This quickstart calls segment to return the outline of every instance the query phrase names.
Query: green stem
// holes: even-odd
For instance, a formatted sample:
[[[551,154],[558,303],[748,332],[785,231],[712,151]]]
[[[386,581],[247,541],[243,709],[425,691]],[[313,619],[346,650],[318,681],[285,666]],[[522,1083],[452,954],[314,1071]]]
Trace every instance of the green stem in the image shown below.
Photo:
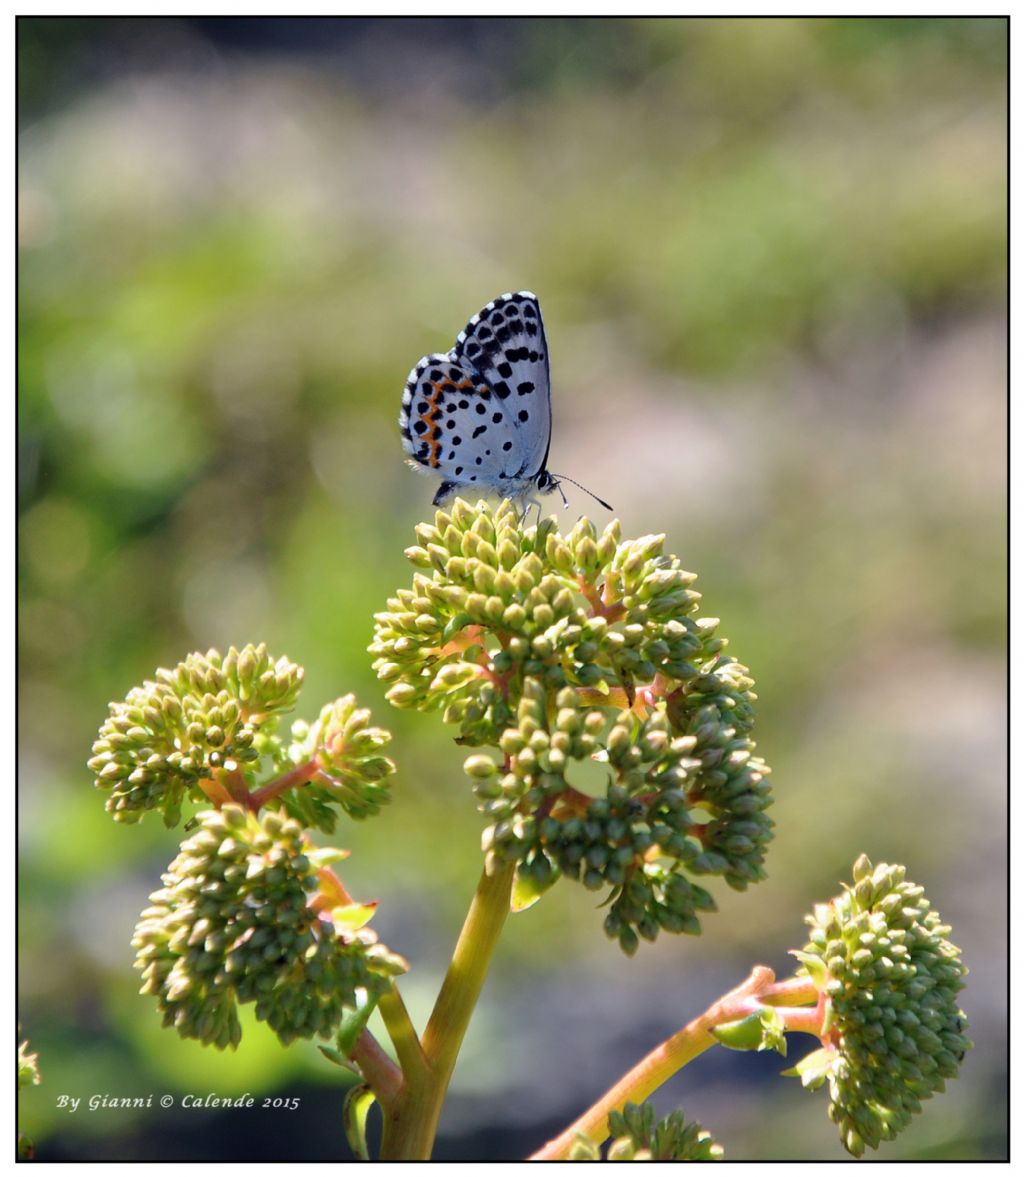
[[[492,955],[509,912],[515,865],[509,865],[490,875],[484,872],[469,910],[446,975],[421,1041],[424,1066],[405,1067],[404,1083],[386,1118],[380,1154],[380,1160],[429,1159],[444,1099],[465,1033],[487,974]]]
[[[758,965],[743,983],[717,1001],[705,1012],[653,1050],[560,1135],[531,1156],[531,1160],[566,1160],[579,1132],[600,1144],[608,1135],[608,1116],[612,1111],[621,1110],[627,1102],[642,1102],[670,1077],[717,1041],[711,1032],[715,1026],[740,1019],[764,1004],[796,1005],[816,1000],[818,995],[809,978],[800,978],[795,982],[776,984],[772,970]]]
[[[510,864],[489,875],[485,871],[482,875],[438,997],[423,1036],[423,1050],[434,1069],[444,1076],[445,1087],[453,1069],[472,1013],[484,983],[495,947],[509,913],[515,866]]]
[[[411,1076],[426,1072],[428,1065],[421,1044],[397,986],[393,985],[390,991],[384,994],[378,1001],[378,1008],[395,1049],[398,1060],[406,1080]]]

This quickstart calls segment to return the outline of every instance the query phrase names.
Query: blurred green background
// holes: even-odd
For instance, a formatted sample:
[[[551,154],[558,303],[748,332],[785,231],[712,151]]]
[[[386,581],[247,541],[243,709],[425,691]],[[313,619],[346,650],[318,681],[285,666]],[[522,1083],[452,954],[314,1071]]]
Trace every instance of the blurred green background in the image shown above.
[[[514,1159],[541,1145],[644,1053],[760,962],[788,972],[810,905],[835,893],[858,853],[905,863],[949,923],[972,971],[962,999],[977,1046],[951,1086],[882,1157],[997,1158],[1006,1156],[1005,520],[1007,23],[1000,19],[20,19],[18,23],[20,303],[20,1024],[39,1054],[44,1083],[23,1096],[20,1121],[44,1158],[326,1159],[341,1156],[339,1075],[309,1043],[285,1050],[255,1025],[230,1058],[165,1033],[132,968],[131,929],[179,841],[152,819],[133,829],[112,825],[84,764],[108,700],[192,650],[261,640],[307,667],[301,715],[351,689],[395,735],[395,801],[380,819],[340,830],[349,889],[381,903],[374,927],[414,965],[403,989],[417,1019],[425,1019],[478,874],[480,825],[456,748],[436,717],[392,713],[369,666],[373,611],[412,576],[402,554],[434,488],[404,466],[396,421],[403,380],[422,353],[448,348],[468,317],[499,292],[530,287],[541,296],[554,366],[553,465],[612,501],[628,535],[664,531],[759,687],[759,748],[774,770],[776,833],[765,882],[743,896],[724,890],[700,940],[666,937],[628,962],[605,937],[590,894],[567,882],[510,924],[452,1085],[437,1156]],[[656,1100],[703,1120],[734,1158],[843,1158],[822,1093],[805,1094],[777,1058],[714,1052],[686,1070]],[[300,1096],[299,1111],[66,1111],[60,1096],[234,1093]],[[562,523],[605,512],[577,491]]]

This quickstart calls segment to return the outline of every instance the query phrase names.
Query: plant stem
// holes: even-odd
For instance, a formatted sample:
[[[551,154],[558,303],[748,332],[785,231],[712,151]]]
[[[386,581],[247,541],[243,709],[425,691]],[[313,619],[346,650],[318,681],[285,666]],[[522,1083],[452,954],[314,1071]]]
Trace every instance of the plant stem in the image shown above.
[[[493,952],[509,912],[515,867],[511,863],[491,875],[483,872],[444,981],[423,1036],[423,1048],[429,1062],[447,1086],[472,1013],[485,980]]]
[[[299,765],[259,788],[253,791],[249,799],[250,808],[255,812],[286,790],[305,784],[316,775],[319,769],[314,759]]]
[[[428,1066],[420,1041],[397,986],[393,985],[390,991],[381,996],[377,1006],[393,1044],[406,1081],[411,1076],[427,1072]]]
[[[797,1005],[817,1000],[817,993],[809,979],[800,978],[776,985],[773,971],[758,965],[744,982],[718,1000],[704,1013],[666,1040],[642,1060],[560,1135],[531,1156],[531,1160],[566,1160],[578,1133],[584,1133],[598,1144],[608,1137],[608,1116],[612,1111],[621,1110],[627,1102],[641,1102],[690,1061],[717,1042],[710,1030],[715,1026],[743,1018],[765,1004]]]
[[[386,1118],[379,1159],[383,1160],[429,1159],[446,1092],[468,1024],[485,980],[493,953],[509,911],[515,865],[509,865],[490,875],[484,872],[469,910],[446,975],[421,1041],[424,1065],[407,1068],[403,1059],[404,1083]],[[391,1007],[389,1014],[400,1026],[398,1011]]]
[[[353,1046],[350,1057],[359,1067],[363,1077],[384,1109],[388,1107],[397,1099],[402,1087],[402,1073],[381,1047],[371,1033],[364,1029]]]

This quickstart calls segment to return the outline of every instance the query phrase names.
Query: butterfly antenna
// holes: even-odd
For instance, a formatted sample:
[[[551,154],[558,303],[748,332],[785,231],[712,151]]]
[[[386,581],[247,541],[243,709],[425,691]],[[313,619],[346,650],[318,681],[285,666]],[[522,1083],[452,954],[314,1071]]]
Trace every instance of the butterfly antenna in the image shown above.
[[[610,511],[615,510],[612,506],[581,484],[567,476],[557,474],[552,472],[554,478],[560,481],[568,481],[573,485],[582,490],[598,502],[601,506]],[[564,493],[559,485],[559,492],[562,496],[564,505],[568,508],[568,502],[566,501]]]

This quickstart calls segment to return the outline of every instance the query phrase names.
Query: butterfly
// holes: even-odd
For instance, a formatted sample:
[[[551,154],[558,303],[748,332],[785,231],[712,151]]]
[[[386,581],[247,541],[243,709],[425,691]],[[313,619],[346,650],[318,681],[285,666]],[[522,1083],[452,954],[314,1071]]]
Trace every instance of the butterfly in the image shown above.
[[[552,422],[548,349],[539,302],[532,292],[522,291],[500,295],[472,317],[449,352],[426,355],[410,372],[403,394],[399,422],[408,463],[421,473],[438,475],[443,479],[433,499],[433,505],[444,505],[461,490],[489,492],[540,509],[535,496],[560,489],[560,477],[547,471]]]

